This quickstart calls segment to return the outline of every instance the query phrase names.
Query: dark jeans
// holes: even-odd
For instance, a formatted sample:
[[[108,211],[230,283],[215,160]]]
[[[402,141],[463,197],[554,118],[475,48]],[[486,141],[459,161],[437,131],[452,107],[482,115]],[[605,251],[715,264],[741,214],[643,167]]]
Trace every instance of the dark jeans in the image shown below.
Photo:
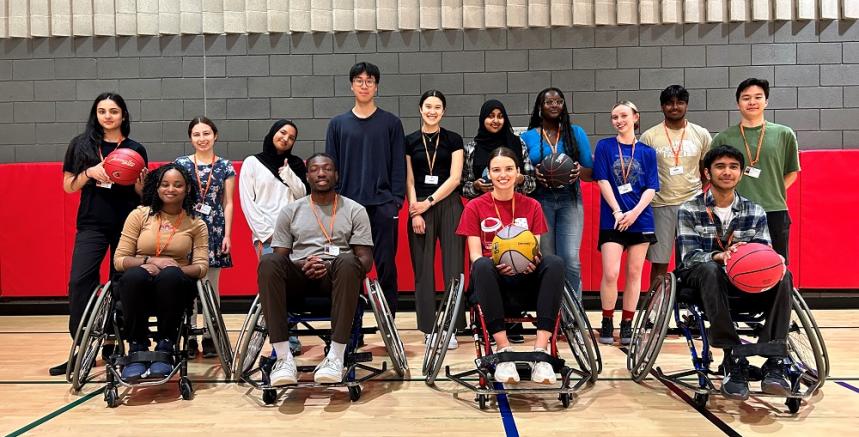
[[[789,241],[791,220],[788,211],[775,211],[766,213],[767,217],[768,228],[770,235],[773,249],[779,254],[785,258],[786,265],[789,261]]]
[[[396,315],[398,300],[398,292],[396,258],[398,234],[398,217],[399,211],[394,201],[379,205],[365,206],[369,218],[374,246],[373,251],[374,261],[379,282],[383,291],[392,314]]]
[[[471,277],[472,285],[486,322],[487,329],[490,335],[505,330],[505,311],[520,311],[532,308],[536,305],[537,313],[536,325],[538,330],[553,331],[560,306],[564,284],[565,267],[563,259],[555,255],[546,255],[533,273],[510,276],[500,275],[490,257],[478,258],[472,265]]]
[[[83,315],[88,301],[100,283],[99,270],[106,253],[109,248],[110,258],[110,277],[114,276],[115,272],[112,261],[120,236],[121,228],[114,231],[102,230],[79,229],[76,233],[72,257],[68,288],[69,310],[69,333],[73,338]]]
[[[709,340],[711,345],[718,348],[731,349],[736,356],[758,355],[783,357],[787,355],[786,340],[789,328],[791,307],[792,279],[791,273],[787,271],[783,279],[773,288],[764,292],[755,294],[743,292],[731,284],[723,268],[713,261],[698,264],[690,268],[678,271],[678,275],[685,286],[698,290],[703,309],[709,322]],[[765,325],[761,332],[756,345],[742,343],[733,323],[732,314],[740,311],[761,312],[765,313]]]
[[[176,341],[183,312],[190,307],[196,294],[195,280],[188,276],[178,267],[166,267],[154,277],[141,267],[134,267],[124,272],[119,280],[119,292],[124,322],[124,331],[130,341],[148,345],[148,317],[153,314],[157,319],[156,342],[165,339]]]
[[[302,271],[286,256],[273,253],[264,255],[260,259],[258,269],[258,285],[260,300],[272,343],[287,341],[289,337],[289,329],[287,309],[288,302],[293,305],[298,304],[307,296],[312,295],[331,296],[331,309],[332,341],[344,344],[348,343],[357,306],[364,273],[360,260],[353,253],[343,253],[335,258],[327,275],[317,280],[308,279]]]

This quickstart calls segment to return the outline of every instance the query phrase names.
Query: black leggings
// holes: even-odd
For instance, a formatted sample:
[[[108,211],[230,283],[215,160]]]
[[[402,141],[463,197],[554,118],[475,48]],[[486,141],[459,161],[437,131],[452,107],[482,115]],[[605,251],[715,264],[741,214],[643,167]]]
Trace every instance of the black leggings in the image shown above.
[[[124,322],[124,332],[130,342],[148,344],[149,331],[148,326],[148,318],[150,314],[157,318],[156,342],[164,339],[175,340],[178,334],[179,326],[183,312],[190,307],[196,293],[195,280],[186,275],[179,267],[168,267],[162,270],[155,276],[150,275],[146,270],[139,266],[127,270],[119,280],[119,292]]]
[[[510,311],[520,311],[532,308],[536,305],[537,312],[536,329],[552,332],[560,306],[564,281],[565,267],[563,260],[555,255],[548,255],[543,258],[535,271],[529,274],[506,276],[499,274],[492,260],[486,257],[479,258],[472,265],[471,278],[472,286],[485,318],[487,329],[491,335],[505,330],[504,318],[506,309]]]
[[[111,230],[79,229],[75,236],[68,287],[69,309],[69,334],[74,337],[88,302],[93,293],[100,283],[100,267],[108,250],[110,254],[110,278],[115,275],[113,256],[119,241],[121,229]]]

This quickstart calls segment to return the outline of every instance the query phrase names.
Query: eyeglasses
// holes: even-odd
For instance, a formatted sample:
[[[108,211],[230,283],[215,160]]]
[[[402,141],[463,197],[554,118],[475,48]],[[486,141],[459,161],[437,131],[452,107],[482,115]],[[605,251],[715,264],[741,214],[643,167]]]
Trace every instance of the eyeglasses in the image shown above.
[[[544,101],[544,105],[549,106],[563,106],[565,102],[565,100],[560,98],[556,99],[547,99]]]
[[[356,86],[361,87],[363,86],[372,87],[376,85],[376,83],[375,79],[368,79],[356,78],[351,82]]]

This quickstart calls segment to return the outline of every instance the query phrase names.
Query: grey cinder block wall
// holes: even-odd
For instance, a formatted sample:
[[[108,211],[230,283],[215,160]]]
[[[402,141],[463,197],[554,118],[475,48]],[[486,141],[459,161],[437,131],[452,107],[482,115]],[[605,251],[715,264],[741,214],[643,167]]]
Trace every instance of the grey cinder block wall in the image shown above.
[[[525,126],[537,91],[549,85],[560,87],[567,95],[575,121],[595,139],[613,134],[607,114],[615,101],[628,98],[640,106],[644,128],[661,120],[657,96],[664,86],[679,82],[691,90],[690,119],[716,132],[738,120],[733,92],[737,83],[750,75],[770,79],[772,86],[768,119],[794,127],[802,149],[859,149],[859,22],[819,21],[544,29],[358,33],[5,39],[0,41],[0,162],[60,161],[71,137],[80,132],[93,98],[102,91],[114,90],[126,97],[133,121],[131,136],[145,144],[153,160],[169,160],[191,150],[186,133],[188,119],[202,113],[215,120],[220,128],[219,154],[238,161],[261,149],[261,141],[273,119],[284,117],[295,119],[299,127],[298,155],[304,156],[324,148],[324,135],[329,118],[348,109],[352,102],[347,75],[349,67],[359,59],[374,62],[382,68],[379,105],[401,116],[407,132],[418,128],[417,98],[426,89],[437,88],[449,96],[445,126],[470,138],[476,133],[478,108],[486,98],[498,98],[506,104],[516,126]]]

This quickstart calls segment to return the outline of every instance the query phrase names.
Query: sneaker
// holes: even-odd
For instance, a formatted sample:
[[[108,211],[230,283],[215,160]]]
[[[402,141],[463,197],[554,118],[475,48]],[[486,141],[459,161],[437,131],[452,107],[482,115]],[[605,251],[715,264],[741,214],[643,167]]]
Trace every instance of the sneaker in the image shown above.
[[[729,399],[745,401],[749,398],[748,367],[748,361],[744,358],[735,359],[729,358],[723,363],[724,369],[726,374],[722,382],[721,389],[722,394]]]
[[[521,344],[525,342],[524,336],[521,333],[524,328],[521,323],[515,323],[507,326],[507,336],[510,343],[517,344]]]
[[[785,377],[784,370],[784,364],[782,358],[772,357],[768,359],[763,367],[764,375],[761,381],[761,389],[763,392],[771,395],[786,396],[791,393],[791,388]]]
[[[632,320],[622,320],[620,324],[620,343],[625,346],[630,344],[632,340]]]
[[[270,383],[271,386],[278,386],[296,384],[298,380],[297,373],[297,369],[294,360],[291,358],[282,359],[278,358],[275,362],[269,375]]]
[[[611,318],[603,317],[602,321],[599,338],[599,342],[603,344],[613,344],[614,342],[613,332],[614,328],[613,326],[613,322]]]
[[[550,363],[543,361],[531,363],[531,381],[540,384],[554,384],[556,381],[556,374]]]
[[[198,342],[196,337],[192,337],[188,339],[187,351],[187,355],[188,359],[195,359],[197,355],[198,351]]]
[[[65,375],[67,371],[67,368],[69,363],[67,362],[62,363],[62,364],[49,368],[49,374],[50,376],[54,376]]]
[[[332,358],[327,356],[314,370],[314,382],[322,384],[333,384],[342,382],[343,368],[343,364],[341,360],[337,358]]]
[[[452,335],[448,344],[448,350],[454,350],[458,348],[458,342],[455,335]],[[431,334],[425,334],[425,344],[430,344],[430,340]]]
[[[148,368],[146,364],[141,362],[129,363],[124,367],[121,373],[121,378],[126,381],[130,382],[134,382],[142,377],[147,372]],[[130,343],[129,348],[129,354],[141,351],[147,351],[148,347],[145,345],[137,343]]]
[[[301,355],[301,351],[302,347],[301,343],[298,337],[296,336],[290,336],[288,340],[290,349],[293,355],[293,356],[297,356]]]
[[[507,384],[515,384],[521,381],[515,362],[501,362],[496,365],[493,375],[495,381]],[[507,352],[511,352],[513,351],[511,347],[496,350],[496,353]]]
[[[161,378],[165,377],[171,373],[173,369],[172,360],[172,355],[174,351],[174,347],[173,342],[167,339],[161,339],[158,343],[155,349],[156,351],[170,354],[171,358],[169,361],[155,361],[151,363],[149,370],[149,376],[157,378]]]
[[[202,341],[202,354],[203,358],[214,358],[218,356],[217,351],[215,347],[214,341],[210,338],[206,338],[204,337]]]

